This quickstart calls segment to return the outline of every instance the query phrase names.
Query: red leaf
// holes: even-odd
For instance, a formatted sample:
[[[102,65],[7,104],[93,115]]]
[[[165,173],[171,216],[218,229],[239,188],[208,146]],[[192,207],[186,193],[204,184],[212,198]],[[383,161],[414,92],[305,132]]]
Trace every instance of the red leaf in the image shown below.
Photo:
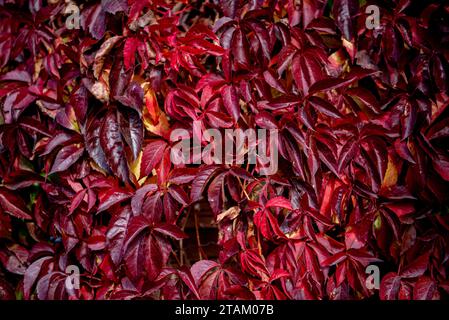
[[[79,191],[72,200],[72,201],[69,208],[69,215],[71,215],[80,205],[87,193],[88,189],[83,189]]]
[[[213,176],[215,173],[219,168],[214,166],[209,166],[211,167],[205,167],[199,172],[194,180],[193,180],[191,188],[191,192],[190,197],[192,202],[194,202],[198,201],[201,197],[209,181]]]
[[[156,140],[151,142],[144,148],[142,157],[141,168],[141,176],[148,176],[151,172],[161,160],[163,156],[165,148],[167,147],[167,143],[162,140]]]
[[[347,257],[345,252],[340,252],[328,258],[321,262],[321,266],[323,267],[327,267],[332,266],[336,264],[338,264],[345,260],[346,260]]]
[[[139,41],[137,38],[131,37],[126,39],[123,51],[124,62],[125,70],[129,70],[129,69],[134,67],[135,61],[135,55],[137,51],[137,47],[139,46]]]
[[[403,278],[414,278],[420,276],[424,274],[428,267],[429,261],[429,253],[427,253],[417,258],[408,265],[401,271],[400,276]]]
[[[154,184],[148,184],[143,186],[135,192],[135,194],[132,199],[131,202],[132,211],[135,216],[140,215],[142,210],[142,207],[144,200],[148,193],[152,193],[158,189],[158,186]]]
[[[27,209],[26,205],[23,201],[19,196],[4,188],[0,186],[0,205],[3,211],[17,218],[22,219],[32,219],[28,209]]]
[[[182,280],[193,293],[196,297],[198,299],[200,299],[200,295],[197,289],[197,287],[193,278],[190,272],[186,267],[183,267],[178,270],[178,274],[179,276]]]
[[[432,300],[437,292],[437,285],[435,281],[435,280],[425,276],[421,276],[415,284],[413,291],[413,299],[416,300]]]
[[[379,295],[382,300],[396,300],[400,287],[401,282],[401,278],[397,276],[398,275],[392,272],[384,276],[381,282]]]
[[[126,250],[133,240],[134,240],[146,229],[150,227],[150,225],[148,221],[144,216],[140,215],[141,216],[133,217],[129,220],[123,245],[124,250],[126,251]]]
[[[247,40],[241,29],[236,29],[232,37],[231,47],[233,55],[235,68],[248,68],[250,59],[249,54],[249,45]]]
[[[338,172],[340,172],[353,160],[357,153],[359,149],[359,146],[355,138],[350,138],[345,144],[342,148],[339,156],[338,165]]]
[[[240,116],[240,110],[239,99],[235,87],[231,85],[227,85],[222,88],[221,93],[223,98],[223,102],[226,109],[229,115],[233,117],[234,121],[237,122]]]
[[[215,214],[217,214],[222,211],[223,207],[223,204],[222,191],[224,187],[224,179],[226,175],[226,173],[222,173],[215,177],[214,179],[209,186],[207,196],[208,194],[208,201],[212,210]]]
[[[254,222],[255,224],[261,232],[264,237],[270,240],[277,237],[286,238],[284,234],[280,229],[279,224],[277,220],[271,212],[267,210],[260,210],[254,214]]]
[[[415,208],[413,204],[409,202],[396,202],[392,203],[388,203],[384,205],[391,210],[400,218],[401,218],[410,214],[414,213],[416,209]]]
[[[126,233],[128,229],[131,216],[131,209],[127,206],[120,210],[119,214],[114,216],[110,223],[110,226],[106,234],[107,241],[107,245],[109,249],[111,258],[114,264],[117,265],[121,262],[124,252],[125,241]]]
[[[111,188],[101,195],[99,201],[100,203],[97,212],[101,212],[108,209],[114,205],[118,203],[122,202],[128,199],[132,196],[132,193],[121,189],[115,188]]]
[[[199,286],[203,277],[208,274],[209,271],[220,266],[217,262],[209,260],[202,260],[195,262],[192,266],[190,270],[192,275],[195,280],[196,285]]]
[[[51,169],[50,174],[57,172],[64,171],[74,164],[82,155],[85,149],[76,145],[69,145],[62,148],[58,153]]]
[[[278,128],[275,118],[269,113],[264,111],[260,111],[256,116],[255,121],[258,126],[265,129],[276,129]]]
[[[290,201],[284,198],[279,196],[271,199],[267,201],[266,205],[265,203],[265,208],[278,207],[287,208],[285,209],[292,210],[292,207]]]
[[[100,120],[94,117],[89,120],[85,134],[86,148],[90,156],[100,168],[107,172],[111,170],[107,162],[105,153],[102,148],[100,144],[100,137],[102,125]]]
[[[27,269],[24,275],[24,297],[25,299],[29,299],[31,293],[31,289],[32,287],[35,283],[42,269],[43,264],[47,261],[51,259],[52,258],[47,256],[39,259],[33,262]]]
[[[342,117],[342,116],[338,110],[331,104],[325,100],[314,96],[309,98],[309,103],[319,112],[327,116],[338,119]]]
[[[168,236],[173,238],[177,240],[188,238],[188,235],[181,231],[177,226],[169,224],[160,224],[156,226],[155,225],[154,230],[160,233]]]
[[[171,183],[180,185],[189,183],[195,178],[197,171],[195,168],[178,168],[171,171],[169,182]]]
[[[308,95],[312,85],[323,78],[323,73],[321,65],[311,53],[307,55],[298,53],[294,56],[292,63],[292,71],[293,77],[298,88],[304,95]]]
[[[123,140],[120,131],[120,127],[117,120],[117,116],[115,111],[109,111],[106,115],[103,122],[100,133],[100,144],[103,150],[108,164],[115,174],[123,181],[129,181],[128,175],[129,175],[127,162],[125,153]]]
[[[353,39],[354,33],[353,26],[354,24],[352,20],[356,14],[358,10],[358,1],[354,0],[335,0],[333,4],[333,14],[335,18],[337,25],[345,38],[349,41]]]
[[[163,257],[163,253],[159,243],[155,237],[151,235],[146,239],[144,252],[145,260],[145,269],[147,272],[149,280],[155,280],[159,275],[163,267],[164,263]]]
[[[113,36],[108,39],[104,42],[102,44],[100,48],[96,53],[93,66],[94,73],[94,77],[98,79],[102,71],[106,58],[114,47],[122,38],[122,36]]]
[[[120,122],[121,132],[124,139],[127,144],[132,150],[133,160],[137,159],[141,150],[144,133],[142,120],[139,115],[135,110],[130,109],[120,114]]]

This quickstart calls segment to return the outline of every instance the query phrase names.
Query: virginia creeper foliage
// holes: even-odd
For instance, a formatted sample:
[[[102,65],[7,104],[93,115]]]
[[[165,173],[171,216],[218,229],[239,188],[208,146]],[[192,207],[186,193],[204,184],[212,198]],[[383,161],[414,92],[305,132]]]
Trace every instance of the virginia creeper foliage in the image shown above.
[[[449,6],[442,1],[402,0],[192,0],[99,0],[70,2],[51,0],[0,0],[0,299],[438,299],[448,297],[449,247]],[[181,128],[192,133],[192,123],[198,120],[205,129],[278,129],[279,166],[275,175],[260,175],[260,164],[174,164],[171,160],[171,131]],[[203,212],[212,212],[208,227],[216,228],[217,255],[202,248],[204,224],[197,222]],[[380,290],[367,288],[365,267],[376,264],[381,272]],[[76,266],[80,271],[80,288],[67,288],[67,266]],[[370,4],[379,7],[379,25],[369,29],[367,8]]]

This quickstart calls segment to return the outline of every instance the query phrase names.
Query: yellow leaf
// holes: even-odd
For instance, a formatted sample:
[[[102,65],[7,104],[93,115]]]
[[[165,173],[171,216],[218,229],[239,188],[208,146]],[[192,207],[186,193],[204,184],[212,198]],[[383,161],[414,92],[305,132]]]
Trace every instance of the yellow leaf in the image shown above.
[[[151,132],[159,136],[164,136],[168,135],[170,127],[167,116],[161,110],[157,123],[156,123],[152,120],[150,115],[147,109],[145,107],[143,110],[143,122],[145,127],[147,131]]]
[[[398,169],[390,155],[388,157],[388,163],[386,172],[382,183],[382,187],[390,187],[394,186],[397,182],[398,178],[398,173],[399,175]]]
[[[227,217],[231,220],[234,220],[239,214],[241,210],[240,209],[238,206],[234,206],[217,215],[217,222],[223,221],[222,220],[226,217]]]
[[[142,156],[143,152],[141,150],[138,156],[135,161],[133,161],[130,165],[130,169],[131,173],[135,176],[137,181],[138,181],[139,185],[141,185],[145,182],[146,178],[147,177],[140,177],[140,171]]]
[[[146,82],[141,84],[141,85],[144,90],[145,94],[144,98],[146,108],[143,109],[143,120],[146,130],[160,136],[164,136],[168,135],[170,127],[167,116],[159,107],[156,96],[154,90],[150,86],[148,82]]]

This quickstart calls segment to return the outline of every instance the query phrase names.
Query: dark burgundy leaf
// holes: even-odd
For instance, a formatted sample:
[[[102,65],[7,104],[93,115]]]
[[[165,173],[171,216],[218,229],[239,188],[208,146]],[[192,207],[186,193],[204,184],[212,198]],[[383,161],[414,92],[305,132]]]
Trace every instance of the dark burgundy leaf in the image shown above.
[[[120,210],[119,214],[114,216],[110,224],[110,228],[108,230],[106,234],[107,241],[107,245],[110,251],[110,255],[112,260],[115,265],[117,265],[121,262],[124,252],[125,238],[131,216],[131,209],[127,206]]]
[[[151,142],[144,148],[142,157],[141,168],[141,176],[145,175],[149,175],[151,172],[162,159],[164,151],[167,146],[166,142],[162,140],[156,140]]]
[[[49,173],[51,174],[56,172],[65,171],[77,161],[82,155],[84,151],[83,147],[76,145],[69,145],[64,147],[60,150],[56,156],[55,160],[51,169]]]
[[[128,181],[128,176],[129,174],[127,161],[125,153],[123,140],[120,131],[120,127],[118,122],[117,115],[114,111],[109,111],[104,118],[100,132],[100,144],[104,152],[106,160],[109,166],[112,170],[120,179],[124,181]]]
[[[17,218],[22,219],[32,219],[28,209],[25,204],[21,197],[3,187],[0,187],[0,205],[3,211]]]
[[[381,282],[379,295],[382,300],[396,300],[399,292],[401,282],[401,278],[394,273],[388,273],[388,274],[384,276]]]
[[[224,86],[221,92],[223,98],[223,102],[226,109],[229,115],[233,117],[235,121],[239,121],[238,120],[240,116],[240,109],[239,100],[235,87],[231,85],[228,85]]]

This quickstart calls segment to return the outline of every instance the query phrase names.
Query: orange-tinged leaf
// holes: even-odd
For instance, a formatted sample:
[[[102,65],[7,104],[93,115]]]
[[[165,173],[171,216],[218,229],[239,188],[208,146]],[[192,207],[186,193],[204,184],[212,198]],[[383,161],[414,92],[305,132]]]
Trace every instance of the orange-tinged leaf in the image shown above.
[[[161,111],[158,105],[157,99],[154,91],[150,88],[146,91],[145,96],[145,102],[148,113],[154,125],[158,125],[159,117],[161,113]]]
[[[382,184],[382,187],[387,188],[396,185],[398,179],[399,171],[394,161],[390,155],[389,154],[387,168]]]
[[[164,113],[161,112],[159,117],[158,120],[157,124],[154,123],[151,118],[147,109],[145,107],[143,110],[143,114],[142,116],[144,125],[146,130],[159,136],[165,137],[169,137],[170,127],[167,117]]]

